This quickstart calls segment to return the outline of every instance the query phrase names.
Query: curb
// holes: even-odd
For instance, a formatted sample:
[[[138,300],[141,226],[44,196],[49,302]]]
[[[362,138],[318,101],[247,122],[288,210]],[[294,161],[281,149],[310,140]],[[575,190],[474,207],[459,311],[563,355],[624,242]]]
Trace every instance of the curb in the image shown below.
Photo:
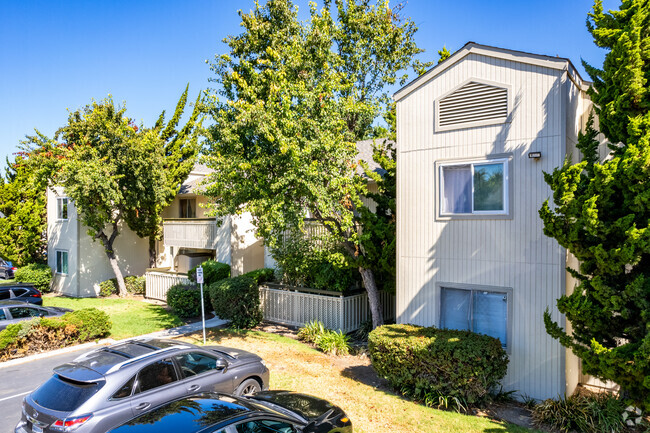
[[[113,344],[119,341],[124,341],[135,338],[147,337],[156,338],[175,338],[202,330],[202,322],[195,322],[177,327],[163,330],[152,333],[127,338],[120,340],[116,340],[109,338],[99,340],[92,342],[69,346],[51,351],[39,353],[20,358],[11,359],[0,363],[0,370],[6,368],[36,360],[50,357],[87,348],[91,348]],[[219,319],[217,316],[205,321],[206,328],[218,328],[222,327],[230,321]]]

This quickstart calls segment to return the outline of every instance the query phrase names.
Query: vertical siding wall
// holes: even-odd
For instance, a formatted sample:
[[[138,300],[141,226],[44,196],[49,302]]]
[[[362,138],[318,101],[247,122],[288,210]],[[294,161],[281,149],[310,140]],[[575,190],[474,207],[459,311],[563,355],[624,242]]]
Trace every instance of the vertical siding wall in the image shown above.
[[[551,193],[543,178],[543,171],[550,172],[564,160],[566,133],[565,75],[561,71],[474,54],[470,54],[399,101],[397,105],[398,138],[397,231],[398,281],[397,312],[398,322],[425,325],[439,325],[437,282],[479,284],[512,288],[513,323],[508,373],[503,382],[504,387],[537,398],[555,397],[565,391],[564,363],[566,354],[558,343],[546,334],[542,317],[548,306],[554,319],[565,323],[555,307],[555,301],[565,290],[565,254],[555,241],[544,236],[538,210]],[[434,163],[504,153],[512,155],[509,185],[512,189],[510,206],[512,219],[493,219],[436,221],[436,198],[437,179]],[[470,78],[482,79],[511,86],[512,102],[509,123],[434,133],[434,100]],[[543,156],[540,160],[528,159],[528,151],[541,151]]]

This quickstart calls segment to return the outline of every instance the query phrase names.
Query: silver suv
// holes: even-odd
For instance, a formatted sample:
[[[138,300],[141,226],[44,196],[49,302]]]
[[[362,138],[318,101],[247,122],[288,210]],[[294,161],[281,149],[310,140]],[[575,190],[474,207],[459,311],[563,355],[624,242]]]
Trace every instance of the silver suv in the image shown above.
[[[258,391],[268,389],[269,372],[260,357],[251,353],[221,346],[210,346],[200,347],[187,343],[157,339],[133,339],[87,353],[66,364],[55,367],[53,377],[23,399],[22,419],[15,428],[16,433],[104,432],[167,401],[199,392],[214,391],[238,395],[248,395]]]

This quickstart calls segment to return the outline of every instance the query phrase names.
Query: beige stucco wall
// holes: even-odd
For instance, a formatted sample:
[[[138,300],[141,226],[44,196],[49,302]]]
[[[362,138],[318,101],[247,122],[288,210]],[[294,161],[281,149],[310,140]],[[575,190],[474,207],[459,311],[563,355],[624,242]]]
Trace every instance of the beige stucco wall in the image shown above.
[[[263,243],[261,239],[256,238],[255,233],[255,227],[250,213],[245,213],[241,215],[236,215],[231,217],[232,230],[231,239],[231,246],[232,250],[231,259],[232,275],[235,276],[265,267],[265,253]]]

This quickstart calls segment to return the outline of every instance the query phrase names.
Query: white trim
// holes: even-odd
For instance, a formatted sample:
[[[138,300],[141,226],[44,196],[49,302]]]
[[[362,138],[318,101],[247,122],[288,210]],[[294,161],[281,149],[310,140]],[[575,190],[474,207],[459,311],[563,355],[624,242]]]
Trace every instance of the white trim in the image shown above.
[[[438,201],[437,199],[438,216],[444,218],[452,219],[456,217],[479,216],[509,215],[510,209],[510,191],[509,158],[496,158],[492,159],[486,158],[466,161],[444,162],[437,164],[438,190]],[[503,197],[504,209],[499,211],[474,211],[474,166],[479,165],[493,164],[500,163],[503,167]],[[442,202],[444,198],[444,182],[443,169],[446,167],[468,165],[471,167],[471,179],[472,183],[471,200],[471,204],[472,212],[468,213],[452,213],[444,212],[442,208]]]
[[[63,249],[55,249],[55,274],[58,275],[67,276],[69,273],[69,250]],[[68,270],[66,273],[58,271],[59,267],[59,253],[65,253],[66,255],[66,266]],[[63,268],[63,266],[60,267]]]

